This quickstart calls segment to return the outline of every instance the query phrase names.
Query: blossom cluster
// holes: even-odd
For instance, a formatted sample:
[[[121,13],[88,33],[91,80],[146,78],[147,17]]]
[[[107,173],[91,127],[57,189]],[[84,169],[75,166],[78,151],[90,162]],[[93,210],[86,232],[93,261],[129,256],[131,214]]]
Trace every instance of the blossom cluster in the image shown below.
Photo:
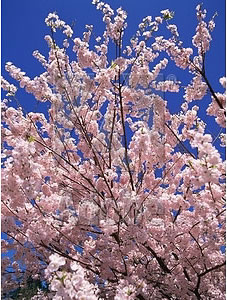
[[[97,294],[98,290],[97,286],[92,284],[86,279],[86,275],[85,271],[79,264],[74,261],[70,263],[70,272],[62,268],[66,263],[66,259],[62,257],[57,254],[53,254],[49,257],[50,261],[48,266],[45,271],[50,282],[50,291],[56,292],[52,299],[56,300],[71,299],[98,300]]]
[[[63,32],[67,37],[72,37],[73,33],[73,31],[69,25],[65,24],[65,22],[59,19],[59,16],[55,13],[49,13],[46,19],[45,20],[46,25],[50,27],[54,31],[52,32],[56,32],[57,29],[62,28],[64,29]]]

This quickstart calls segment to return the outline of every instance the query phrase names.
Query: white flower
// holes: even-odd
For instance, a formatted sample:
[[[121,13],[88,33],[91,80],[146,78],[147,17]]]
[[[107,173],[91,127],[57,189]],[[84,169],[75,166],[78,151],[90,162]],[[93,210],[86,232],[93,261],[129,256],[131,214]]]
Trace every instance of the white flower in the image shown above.
[[[223,77],[219,79],[220,84],[225,88],[226,88],[226,77]]]
[[[162,23],[162,18],[160,17],[156,17],[155,20],[157,23]]]
[[[48,267],[49,271],[52,272],[56,271],[60,268],[59,267],[65,264],[65,258],[62,257],[57,254],[52,254],[51,256],[50,254],[49,260],[50,258],[50,263]]]
[[[68,25],[63,26],[65,27],[65,30],[63,32],[67,37],[71,37],[73,34],[73,32],[70,26]]]
[[[163,10],[160,12],[164,15],[166,15],[170,13],[169,9],[165,9],[167,10]]]
[[[79,270],[78,269],[79,267],[77,262],[73,261],[74,262],[71,262],[70,266],[73,271]]]

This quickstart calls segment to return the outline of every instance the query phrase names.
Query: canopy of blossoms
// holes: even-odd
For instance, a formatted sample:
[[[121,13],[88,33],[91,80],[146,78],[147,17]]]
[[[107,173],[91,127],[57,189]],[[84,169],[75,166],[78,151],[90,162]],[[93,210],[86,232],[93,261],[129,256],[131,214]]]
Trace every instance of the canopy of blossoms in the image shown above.
[[[22,107],[13,105],[17,88],[2,78],[2,88],[8,93],[2,103],[2,230],[8,237],[2,241],[2,251],[14,250],[13,264],[7,256],[2,259],[3,288],[5,292],[26,281],[30,277],[48,283],[48,292],[39,291],[32,299],[112,299],[117,300],[142,299],[225,299],[225,257],[220,248],[225,244],[225,163],[220,154],[220,146],[225,147],[225,134],[214,137],[206,131],[206,122],[213,118],[221,129],[225,127],[225,90],[226,79],[220,75],[220,92],[214,91],[205,70],[205,55],[210,48],[211,34],[215,26],[214,18],[207,22],[205,10],[199,4],[196,9],[198,24],[192,40],[193,48],[185,48],[173,20],[173,13],[167,9],[160,12],[160,16],[144,18],[136,34],[127,47],[123,46],[127,15],[122,8],[113,11],[109,5],[96,0],[92,2],[102,13],[106,27],[102,37],[94,37],[92,26],[87,26],[82,38],[74,37],[73,29],[58,17],[57,13],[50,13],[45,20],[51,32],[45,38],[49,48],[49,56],[45,57],[37,51],[32,54],[43,66],[45,72],[32,79],[9,61],[5,68],[26,92],[33,94],[38,101],[51,103],[47,114],[24,111]],[[158,81],[158,75],[166,69],[171,59],[178,68],[191,73],[192,79],[184,88],[179,81]],[[174,115],[167,108],[168,92],[175,93],[177,99],[182,102],[181,111]],[[200,106],[194,104],[195,99],[203,102],[206,97],[206,121],[199,117]],[[64,44],[58,45],[54,35],[60,30],[64,33]],[[167,27],[171,37],[158,36],[159,27]],[[115,47],[116,56],[111,61],[108,53],[111,47]],[[179,99],[179,90],[184,90],[183,99]],[[167,100],[163,100],[162,93],[167,93]]]

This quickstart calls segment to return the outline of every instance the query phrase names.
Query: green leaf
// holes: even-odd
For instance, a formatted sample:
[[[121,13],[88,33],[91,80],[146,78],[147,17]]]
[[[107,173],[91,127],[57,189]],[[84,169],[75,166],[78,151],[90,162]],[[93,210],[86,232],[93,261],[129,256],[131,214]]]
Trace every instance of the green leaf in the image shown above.
[[[117,64],[112,61],[111,64],[111,69],[115,68],[117,65]]]
[[[29,143],[32,142],[36,141],[34,140],[36,139],[32,136],[29,136],[27,139]]]
[[[166,14],[164,14],[163,19],[165,20],[169,20],[173,19],[174,15],[174,11],[172,11]]]

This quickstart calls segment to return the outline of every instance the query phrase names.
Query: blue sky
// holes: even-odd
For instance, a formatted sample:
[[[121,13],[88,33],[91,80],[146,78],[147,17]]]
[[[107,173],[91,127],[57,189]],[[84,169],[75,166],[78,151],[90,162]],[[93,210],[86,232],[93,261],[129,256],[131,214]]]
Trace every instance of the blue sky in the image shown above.
[[[33,50],[38,50],[47,57],[48,49],[44,36],[50,33],[44,21],[49,12],[56,11],[61,19],[70,25],[75,21],[74,33],[74,37],[81,37],[86,24],[94,24],[94,33],[98,35],[102,34],[104,27],[102,20],[102,13],[96,10],[95,6],[91,4],[92,0],[41,0],[37,1],[25,0],[18,1],[14,0],[2,0],[2,75],[11,82],[15,83],[4,70],[4,66],[6,62],[10,61],[23,70],[28,76],[32,78],[45,71],[37,60],[32,56]],[[150,15],[153,17],[160,15],[160,11],[167,8],[175,12],[174,19],[169,22],[178,25],[178,29],[181,38],[184,42],[184,47],[192,47],[191,39],[194,34],[197,21],[195,11],[195,7],[202,1],[196,0],[185,1],[175,0],[171,1],[165,0],[158,1],[146,0],[107,0],[107,2],[115,9],[121,6],[128,12],[128,25],[125,35],[124,47],[136,31],[138,25],[145,16]],[[226,44],[225,41],[226,31],[225,21],[226,15],[225,0],[212,1],[210,0],[203,0],[203,7],[207,9],[207,13],[208,21],[216,11],[218,15],[215,19],[216,27],[212,35],[212,39],[210,50],[207,54],[206,59],[206,74],[215,91],[224,92],[219,82],[219,78],[225,75],[226,66],[225,61]],[[27,94],[20,90],[17,94],[17,98],[26,111],[40,111],[45,112],[47,106],[36,102],[31,94]],[[163,74],[165,78],[172,74],[184,85],[188,84],[192,77],[187,71],[176,68],[171,61]],[[183,100],[183,88],[178,96],[176,93],[165,95],[165,98],[168,102],[168,106],[172,112],[178,112]],[[211,100],[210,96],[206,95],[203,101],[192,102],[201,107],[200,112],[201,116],[205,116],[205,109]],[[219,130],[212,118],[205,117],[214,135],[218,134]]]
[[[49,28],[47,28],[44,21],[49,12],[57,11],[60,17],[69,24],[75,21],[74,33],[80,37],[86,24],[93,24],[95,29],[94,32],[98,34],[102,33],[103,27],[101,12],[96,10],[94,5],[91,4],[92,0],[41,0],[37,1],[25,0],[18,1],[14,0],[2,0],[2,74],[7,80],[9,77],[4,70],[4,66],[7,61],[10,61],[27,73],[28,76],[33,77],[44,71],[39,63],[32,57],[32,52],[37,49],[47,56],[48,48],[44,40],[44,36],[49,33]],[[145,16],[149,15],[154,16],[160,15],[160,10],[168,8],[174,11],[175,15],[173,21],[178,27],[181,36],[185,46],[191,46],[191,37],[194,35],[196,23],[195,7],[200,2],[197,0],[184,1],[176,0],[172,1],[164,0],[160,1],[142,0],[138,1],[132,0],[108,0],[107,2],[115,9],[121,6],[128,12],[128,26],[125,37],[128,42],[131,36],[136,32],[137,26]],[[217,10],[218,14],[215,20],[216,22],[216,27],[213,33],[213,40],[211,44],[211,49],[207,56],[207,75],[210,81],[216,90],[221,88],[218,82],[219,77],[224,76],[225,72],[225,0],[213,1],[205,0],[203,5],[207,10],[209,19]],[[166,75],[174,73],[179,80],[186,79],[187,83],[191,78],[186,76],[186,72],[173,70],[170,63],[170,68],[166,70]],[[29,107],[31,95],[18,94],[23,96],[22,103]]]
[[[44,40],[44,36],[49,33],[44,21],[49,12],[57,11],[60,17],[69,24],[75,21],[75,33],[80,36],[86,24],[94,24],[95,31],[101,33],[103,28],[101,12],[95,9],[95,6],[91,4],[92,0],[41,0],[37,1],[25,0],[18,1],[14,0],[2,0],[2,70],[6,61],[11,61],[16,65],[22,68],[28,75],[32,77],[43,71],[39,64],[32,56],[32,52],[37,49],[46,54],[48,49]],[[196,23],[195,6],[202,1],[196,0],[185,1],[175,0],[171,1],[165,0],[158,1],[146,0],[108,0],[107,2],[114,8],[121,6],[128,12],[128,26],[125,39],[129,39],[134,33],[143,17],[147,15],[155,16],[159,15],[160,10],[168,8],[175,11],[174,22],[178,27],[181,36],[187,46],[191,46],[191,38],[194,33]],[[225,0],[212,1],[210,0],[205,0],[203,6],[208,10],[208,17],[211,17],[216,10],[219,13],[215,20],[216,24],[210,51],[207,57],[207,71],[212,83],[216,85],[218,81],[218,77],[224,75],[225,69]],[[5,75],[4,69],[1,73]]]
[[[100,32],[103,27],[100,12],[96,10],[91,0],[41,0],[37,1],[25,0],[20,1],[10,0],[2,0],[2,69],[6,61],[12,61],[23,69],[27,71],[29,76],[35,76],[41,69],[36,61],[32,56],[32,52],[38,48],[41,52],[47,53],[46,43],[43,39],[45,35],[49,33],[44,21],[49,12],[57,11],[61,18],[70,24],[75,20],[75,34],[81,35],[86,24],[94,24],[96,31]],[[190,39],[194,32],[196,24],[195,7],[199,2],[198,0],[182,1],[178,0],[172,1],[165,0],[159,1],[142,0],[138,1],[133,0],[129,1],[123,0],[106,1],[114,8],[121,6],[128,12],[128,26],[126,34],[126,38],[130,38],[136,30],[138,24],[146,15],[150,15],[154,16],[159,15],[160,10],[167,8],[171,10],[175,11],[174,22],[178,25],[180,33],[186,45],[190,46]],[[225,56],[225,0],[214,1],[206,0],[203,3],[208,12],[208,17],[211,17],[216,10],[219,13],[215,20],[216,22],[216,28],[213,34],[213,40],[211,50],[208,56],[209,63],[208,70],[214,78],[225,73],[225,66],[224,62]]]

